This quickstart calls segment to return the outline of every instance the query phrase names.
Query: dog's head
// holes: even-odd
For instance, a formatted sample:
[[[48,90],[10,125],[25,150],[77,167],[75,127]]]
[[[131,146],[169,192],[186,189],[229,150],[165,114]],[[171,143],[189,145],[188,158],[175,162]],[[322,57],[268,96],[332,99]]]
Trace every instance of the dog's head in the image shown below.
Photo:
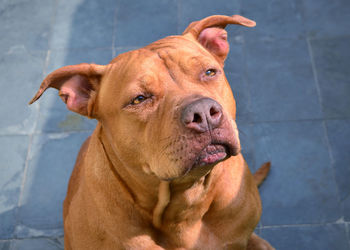
[[[110,140],[113,149],[123,163],[132,169],[154,175],[162,179],[171,179],[210,169],[217,163],[239,153],[240,147],[238,133],[235,121],[236,111],[235,101],[223,70],[223,65],[229,50],[225,28],[226,24],[238,24],[251,27],[256,24],[251,20],[237,15],[233,16],[212,16],[190,24],[182,36],[170,36],[155,42],[143,48],[119,55],[107,65],[85,64],[66,66],[53,72],[46,77],[37,93],[30,103],[36,101],[48,87],[59,89],[59,95],[66,104],[68,109],[88,117],[97,119]]]

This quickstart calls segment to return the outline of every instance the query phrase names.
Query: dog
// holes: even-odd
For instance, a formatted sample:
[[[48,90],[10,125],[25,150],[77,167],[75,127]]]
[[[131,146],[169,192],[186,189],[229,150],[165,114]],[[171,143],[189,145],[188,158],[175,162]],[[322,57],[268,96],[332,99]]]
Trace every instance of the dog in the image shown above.
[[[119,55],[106,65],[86,64],[66,66],[56,70],[46,77],[30,104],[36,101],[48,87],[56,88],[68,109],[81,115],[99,120],[95,130],[81,147],[70,180],[63,208],[65,249],[260,249],[274,249],[271,245],[253,232],[261,216],[261,203],[257,187],[267,175],[270,166],[268,162],[252,176],[242,155],[236,121],[236,103],[222,67],[230,49],[225,28],[229,23],[251,27],[255,27],[255,22],[239,15],[227,16],[216,15],[191,23],[182,35],[166,37],[142,48]]]

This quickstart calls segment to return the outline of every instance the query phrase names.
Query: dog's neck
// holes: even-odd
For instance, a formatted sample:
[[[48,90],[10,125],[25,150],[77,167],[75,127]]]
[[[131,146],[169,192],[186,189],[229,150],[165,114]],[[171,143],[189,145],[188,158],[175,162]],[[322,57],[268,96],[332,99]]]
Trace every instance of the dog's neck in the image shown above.
[[[108,162],[109,168],[117,180],[114,181],[123,188],[125,192],[120,192],[126,196],[125,198],[129,200],[142,209],[148,212],[151,211],[156,204],[158,199],[158,187],[161,181],[152,176],[148,176],[140,172],[134,171],[124,163],[120,160],[112,144],[109,140],[101,125],[97,129],[97,133],[98,139],[103,149],[105,157]]]
[[[161,180],[155,176],[135,171],[131,171],[118,157],[102,128],[101,127],[98,136],[99,140],[103,148],[106,157],[110,164],[110,168],[119,183],[123,185],[124,190],[128,192],[128,199],[145,212],[152,218],[152,223],[157,228],[161,228],[163,219],[172,220],[182,212],[193,208],[194,204],[198,204],[203,200],[209,200],[204,198],[209,192],[213,192],[213,188],[211,188],[213,178],[218,178],[221,170],[212,171],[212,167],[203,168],[197,173],[180,178],[171,180]],[[181,208],[176,205],[181,203]]]

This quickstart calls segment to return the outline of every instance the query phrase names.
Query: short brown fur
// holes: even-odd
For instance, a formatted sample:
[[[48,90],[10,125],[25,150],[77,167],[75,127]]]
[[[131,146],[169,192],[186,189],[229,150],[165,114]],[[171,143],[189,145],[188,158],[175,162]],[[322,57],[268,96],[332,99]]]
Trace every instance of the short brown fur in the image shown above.
[[[192,23],[181,36],[166,37],[143,48],[120,55],[107,65],[82,64],[63,67],[48,75],[32,102],[36,101],[48,87],[59,89],[60,96],[70,110],[98,120],[97,127],[81,148],[70,180],[63,211],[65,239],[65,249],[273,249],[268,243],[253,233],[261,214],[261,205],[257,186],[267,175],[269,168],[268,163],[253,177],[240,151],[239,137],[236,122],[236,104],[222,68],[229,48],[224,27],[228,24],[238,24],[251,27],[255,25],[253,21],[237,15],[232,17],[224,16],[214,16]]]

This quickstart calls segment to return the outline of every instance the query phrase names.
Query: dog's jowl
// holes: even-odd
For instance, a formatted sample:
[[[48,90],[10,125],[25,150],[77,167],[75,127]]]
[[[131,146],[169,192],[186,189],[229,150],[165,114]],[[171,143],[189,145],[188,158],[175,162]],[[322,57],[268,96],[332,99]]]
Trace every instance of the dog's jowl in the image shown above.
[[[265,164],[253,177],[240,152],[241,147],[236,122],[236,107],[234,98],[223,69],[224,63],[230,49],[225,28],[229,24],[237,24],[249,27],[255,26],[255,22],[240,16],[213,16],[191,23],[182,35],[166,37],[143,48],[122,54],[115,58],[108,65],[84,64],[61,67],[47,76],[31,103],[35,102],[48,87],[59,89],[59,95],[69,110],[99,121],[97,127],[81,148],[70,181],[64,205],[64,227],[65,249],[267,249],[273,249],[267,242],[253,233],[261,214],[261,205],[257,186],[267,175],[269,164]]]

